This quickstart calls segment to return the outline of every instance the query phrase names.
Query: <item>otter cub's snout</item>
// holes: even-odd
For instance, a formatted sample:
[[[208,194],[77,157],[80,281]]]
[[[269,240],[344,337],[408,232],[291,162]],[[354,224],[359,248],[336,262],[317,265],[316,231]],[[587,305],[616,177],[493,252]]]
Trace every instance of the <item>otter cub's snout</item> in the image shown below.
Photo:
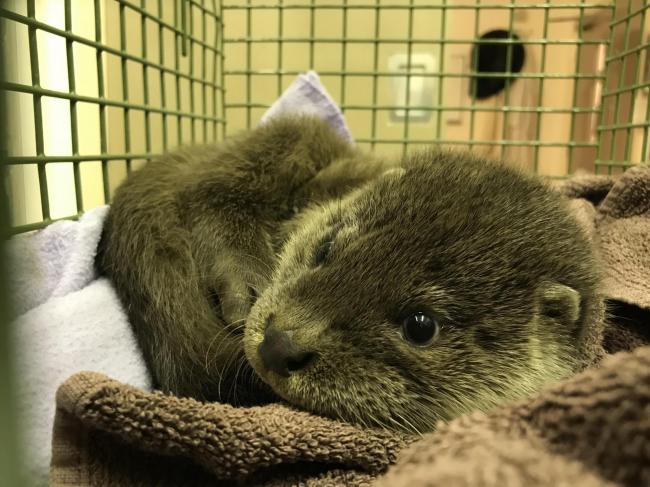
[[[265,368],[270,371],[274,372],[283,377],[287,377],[291,374],[299,371],[307,367],[315,358],[315,353],[309,351],[301,350],[295,345],[291,338],[292,331],[282,331],[271,323],[266,329],[264,333],[264,338],[258,347],[258,353]]]

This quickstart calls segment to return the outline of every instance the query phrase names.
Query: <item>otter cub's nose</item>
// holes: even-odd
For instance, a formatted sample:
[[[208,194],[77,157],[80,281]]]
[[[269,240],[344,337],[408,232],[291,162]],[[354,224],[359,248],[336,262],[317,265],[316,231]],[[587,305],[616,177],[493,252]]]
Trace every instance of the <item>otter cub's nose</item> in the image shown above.
[[[288,333],[279,329],[270,324],[266,329],[264,335],[264,339],[258,347],[258,352],[265,368],[276,373],[281,376],[286,377],[306,367],[315,357],[315,353],[297,349]]]

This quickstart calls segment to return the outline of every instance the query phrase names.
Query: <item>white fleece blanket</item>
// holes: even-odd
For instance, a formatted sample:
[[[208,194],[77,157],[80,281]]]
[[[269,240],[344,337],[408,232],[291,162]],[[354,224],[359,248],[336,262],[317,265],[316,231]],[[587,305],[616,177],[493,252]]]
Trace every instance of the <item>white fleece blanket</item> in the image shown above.
[[[321,83],[317,73],[310,71],[305,74],[300,75],[274,103],[261,118],[261,124],[280,114],[287,113],[301,114],[318,116],[329,122],[343,138],[353,144],[353,139],[340,109]]]
[[[59,385],[72,374],[85,370],[103,373],[117,380],[145,389],[151,389],[150,377],[125,314],[110,282],[96,275],[94,261],[104,219],[110,207],[104,206],[86,212],[78,222],[68,221],[57,222],[40,231],[13,237],[8,246],[10,265],[9,280],[13,295],[15,318],[13,324],[17,351],[20,391],[21,429],[25,432],[27,468],[31,478],[29,484],[46,485],[49,466],[56,391]],[[329,121],[343,136],[352,141],[341,112],[320,82],[316,73],[310,72],[299,77],[272,106],[262,118],[262,123],[282,113],[297,113],[318,115]]]
[[[101,371],[135,386],[149,389],[151,384],[147,370],[130,327],[111,283],[106,278],[98,278],[94,269],[94,259],[104,219],[109,207],[105,206],[86,212],[78,222],[66,221],[56,222],[41,231],[14,237],[8,245],[10,267],[9,280],[13,295],[15,318],[13,328],[17,349],[17,361],[21,430],[25,433],[27,470],[32,485],[46,485],[51,449],[51,434],[55,408],[55,392],[59,385],[73,373],[84,370]]]

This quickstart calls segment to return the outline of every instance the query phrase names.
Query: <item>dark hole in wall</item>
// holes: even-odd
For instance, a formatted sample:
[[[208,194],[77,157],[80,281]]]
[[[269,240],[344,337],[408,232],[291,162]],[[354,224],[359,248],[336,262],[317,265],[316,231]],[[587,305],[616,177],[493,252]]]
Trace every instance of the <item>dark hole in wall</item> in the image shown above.
[[[506,76],[481,76],[481,73],[492,74],[492,73],[513,74],[521,72],[525,61],[525,50],[524,45],[518,42],[519,38],[515,33],[504,30],[492,30],[482,35],[478,40],[483,41],[492,39],[497,40],[512,40],[512,43],[475,42],[472,48],[471,59],[472,71],[480,74],[472,77],[470,85],[470,96],[474,99],[484,99],[494,96],[503,91],[508,82],[512,83],[513,79]],[[507,51],[511,51],[510,56]]]

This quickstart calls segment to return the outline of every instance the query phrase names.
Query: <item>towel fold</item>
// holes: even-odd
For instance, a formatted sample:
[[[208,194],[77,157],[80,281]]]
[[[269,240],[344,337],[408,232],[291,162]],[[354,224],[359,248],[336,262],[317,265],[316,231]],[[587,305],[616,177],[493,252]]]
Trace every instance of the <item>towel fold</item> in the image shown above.
[[[84,214],[78,222],[68,221],[57,222],[38,232],[16,236],[8,242],[9,282],[16,316],[12,324],[16,349],[17,368],[21,379],[18,383],[19,414],[26,441],[27,470],[33,484],[46,485],[50,456],[50,446],[52,439],[52,427],[55,410],[54,400],[57,387],[70,375],[81,370],[92,370],[105,373],[119,380],[147,390],[151,387],[149,375],[126,316],[110,282],[97,276],[94,267],[94,259],[108,207],[99,207]]]
[[[353,139],[340,109],[321,83],[317,73],[310,71],[305,74],[301,74],[287,89],[282,95],[268,110],[261,118],[262,123],[279,115],[289,113],[307,115],[315,115],[323,118],[345,139],[352,143]]]
[[[436,432],[417,440],[386,431],[364,430],[279,405],[251,408],[235,408],[221,404],[203,404],[196,401],[142,391],[94,373],[80,373],[67,380],[59,390],[50,485],[246,485],[272,486],[291,485],[369,485],[375,478],[380,486],[452,485],[457,486],[633,486],[650,485],[650,424],[647,413],[650,406],[650,346],[628,353],[620,353],[605,360],[602,366],[582,373],[555,386],[537,396],[487,414],[475,413],[441,425]]]

